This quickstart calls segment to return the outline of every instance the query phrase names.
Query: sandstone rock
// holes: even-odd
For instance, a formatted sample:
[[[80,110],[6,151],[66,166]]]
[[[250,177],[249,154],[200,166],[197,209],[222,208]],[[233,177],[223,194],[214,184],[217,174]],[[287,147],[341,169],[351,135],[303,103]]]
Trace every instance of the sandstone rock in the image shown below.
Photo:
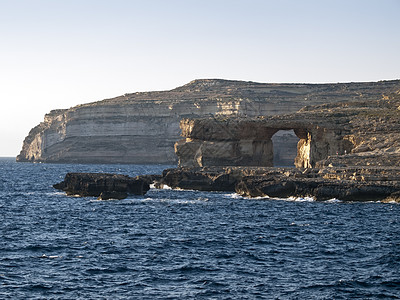
[[[298,138],[297,155],[293,165],[302,168],[313,167],[319,161],[339,152],[351,151],[353,145],[343,137],[351,132],[343,124],[330,123],[326,116],[319,118],[308,118],[304,114],[297,114],[264,118],[232,118],[228,120],[218,118],[196,119],[183,119],[180,124],[182,131],[182,136],[187,138],[176,143],[175,148],[179,161],[179,166],[261,166],[265,167],[273,166],[273,149],[271,137],[280,130],[287,130],[292,129]]]
[[[120,199],[126,198],[128,194],[143,195],[150,189],[148,181],[138,178],[132,178],[126,175],[99,173],[67,173],[63,181],[53,186],[55,188],[64,191],[69,195],[90,196],[99,197],[104,200],[113,198]]]
[[[391,203],[395,202],[396,203],[400,203],[400,191],[398,191],[391,194],[391,195],[381,201],[381,202],[386,203]]]

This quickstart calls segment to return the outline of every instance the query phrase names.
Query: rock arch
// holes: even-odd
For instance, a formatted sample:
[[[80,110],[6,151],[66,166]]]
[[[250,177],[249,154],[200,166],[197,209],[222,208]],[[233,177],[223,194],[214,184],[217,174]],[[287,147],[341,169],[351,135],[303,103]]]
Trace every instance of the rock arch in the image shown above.
[[[295,167],[294,162],[297,155],[297,146],[299,141],[299,137],[294,133],[294,130],[280,130],[274,134],[271,139],[273,146],[273,165],[276,167]]]
[[[307,128],[303,127],[298,127],[284,126],[279,127],[271,128],[271,132],[275,132],[271,137],[271,142],[274,135],[278,132],[283,130],[287,131],[292,130],[299,140],[297,143],[297,147],[296,156],[294,159],[294,166],[300,168],[311,168],[312,166],[311,150],[312,140],[313,142],[311,130]],[[272,160],[274,156],[274,153],[271,153]],[[269,164],[274,166],[273,161]],[[270,148],[273,149],[273,147]]]
[[[335,128],[323,128],[308,122],[285,122],[281,120],[256,120],[208,119],[183,119],[181,122],[182,136],[186,138],[175,143],[175,151],[179,159],[179,165],[186,167],[201,166],[256,166],[273,167],[273,152],[272,135],[281,130],[292,130],[299,139],[297,146],[297,155],[294,163],[296,168],[314,168],[317,162],[325,159],[332,155],[350,153],[353,145],[343,138],[349,133]]]

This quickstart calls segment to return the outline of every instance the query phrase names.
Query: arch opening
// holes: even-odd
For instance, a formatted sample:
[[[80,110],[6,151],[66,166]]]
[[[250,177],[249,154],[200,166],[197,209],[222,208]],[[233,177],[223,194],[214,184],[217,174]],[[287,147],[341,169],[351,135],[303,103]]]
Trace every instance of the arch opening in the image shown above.
[[[295,133],[293,129],[289,130],[280,130],[275,133],[271,138],[273,146],[273,167],[295,167],[295,159],[298,153],[297,148],[298,143],[300,139]]]

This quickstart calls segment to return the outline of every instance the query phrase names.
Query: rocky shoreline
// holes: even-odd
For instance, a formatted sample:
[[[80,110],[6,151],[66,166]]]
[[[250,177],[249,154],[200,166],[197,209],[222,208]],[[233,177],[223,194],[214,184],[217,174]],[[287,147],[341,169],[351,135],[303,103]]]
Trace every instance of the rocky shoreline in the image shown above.
[[[306,107],[294,114],[257,118],[220,118],[182,119],[181,126],[183,139],[174,144],[181,168],[164,171],[163,178],[164,182],[174,188],[225,191],[234,191],[242,196],[255,197],[312,197],[318,200],[326,200],[334,198],[346,201],[391,201],[400,202],[400,93],[398,92],[373,101],[361,101]],[[295,168],[281,168],[273,167],[273,150],[271,137],[278,131],[292,129],[299,139],[297,147],[297,155],[294,161]]]
[[[70,196],[93,197],[98,197],[99,200],[120,199],[124,199],[130,195],[144,195],[150,188],[148,178],[133,178],[126,175],[102,173],[67,173],[63,181],[52,186],[55,188],[63,191]]]
[[[297,168],[251,167],[219,167],[185,168],[180,167],[164,170],[162,175],[148,175],[138,176],[134,178],[124,175],[97,173],[68,173],[65,177],[64,181],[54,185],[55,188],[64,191],[69,195],[88,196],[96,197],[100,200],[123,199],[131,195],[144,195],[150,188],[151,183],[157,188],[161,188],[166,185],[174,189],[179,189],[205,191],[212,191],[235,192],[244,197],[267,197],[276,198],[299,197],[311,197],[318,201],[323,201],[333,199],[339,199],[343,201],[367,201],[400,202],[400,181],[398,175],[400,171],[400,167],[344,168],[301,169]]]
[[[306,169],[264,167],[266,168],[233,167],[215,168],[180,168],[164,170],[161,182],[173,188],[188,189],[207,191],[220,191],[235,192],[242,196],[249,197],[269,197],[286,198],[291,196],[298,197],[311,197],[318,201],[322,201],[336,198],[345,201],[369,201],[400,202],[400,183],[399,179],[400,167],[387,168],[389,167],[367,169],[363,168],[353,169],[342,168]]]
[[[174,188],[208,191],[221,191],[234,192],[247,197],[312,197],[319,201],[335,198],[345,201],[367,201],[400,202],[400,90],[395,93],[383,95],[378,99],[336,103],[305,107],[297,112],[278,116],[248,117],[232,117],[184,118],[180,123],[182,139],[175,143],[175,153],[179,160],[178,168],[164,170],[163,175],[143,176],[133,178],[110,175],[81,175],[78,180],[75,175],[67,175],[65,183],[55,186],[71,194],[89,195],[91,190],[96,197],[102,193],[118,192],[121,199],[131,193],[140,195],[147,192],[149,184],[153,183],[157,186],[167,185]],[[298,140],[293,168],[284,168],[274,167],[274,150],[272,136],[279,131],[292,129]],[[138,192],[130,188],[132,184],[141,186]]]

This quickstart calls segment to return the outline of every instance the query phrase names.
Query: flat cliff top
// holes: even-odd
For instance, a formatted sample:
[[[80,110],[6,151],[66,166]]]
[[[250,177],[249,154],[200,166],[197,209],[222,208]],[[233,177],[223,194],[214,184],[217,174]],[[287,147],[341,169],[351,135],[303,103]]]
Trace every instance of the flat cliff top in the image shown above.
[[[187,84],[168,91],[160,91],[129,93],[113,98],[80,105],[76,107],[88,106],[107,105],[122,105],[140,101],[191,101],[213,99],[217,98],[220,99],[250,98],[256,100],[264,101],[267,99],[275,99],[292,101],[298,99],[302,99],[311,104],[315,104],[313,101],[317,98],[325,100],[330,97],[330,102],[336,102],[342,99],[370,99],[378,94],[395,92],[400,89],[400,80],[395,80],[372,82],[332,83],[322,84],[296,83],[260,83],[248,81],[240,81],[217,79],[199,79],[191,81]]]
[[[271,116],[246,117],[218,116],[191,119],[187,118],[182,120],[183,123],[190,122],[194,125],[201,127],[213,127],[208,124],[217,122],[233,129],[239,126],[244,126],[253,124],[267,128],[291,129],[298,127],[321,127],[331,129],[338,129],[372,133],[377,132],[383,133],[400,132],[400,90],[395,93],[387,95],[382,95],[379,100],[361,100],[331,103],[321,105],[305,106],[297,112],[293,113]],[[184,136],[191,137],[192,131],[188,132],[183,132]]]

